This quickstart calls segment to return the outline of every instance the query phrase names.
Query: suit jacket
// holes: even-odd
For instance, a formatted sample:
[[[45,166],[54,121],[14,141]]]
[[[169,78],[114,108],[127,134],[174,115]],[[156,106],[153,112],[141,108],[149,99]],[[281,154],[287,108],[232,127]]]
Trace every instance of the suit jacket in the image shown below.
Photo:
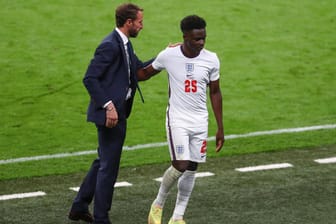
[[[90,101],[87,113],[87,120],[95,123],[98,125],[105,125],[106,117],[106,112],[103,107],[110,99],[113,102],[118,112],[118,119],[126,119],[130,114],[137,85],[136,70],[145,65],[137,58],[132,48],[129,53],[131,63],[130,70],[130,77],[131,83],[129,84],[128,64],[125,51],[124,44],[119,34],[114,30],[100,43],[95,52],[94,56],[89,65],[83,80],[83,82],[90,96]],[[128,87],[132,89],[131,96],[127,101],[126,98]]]

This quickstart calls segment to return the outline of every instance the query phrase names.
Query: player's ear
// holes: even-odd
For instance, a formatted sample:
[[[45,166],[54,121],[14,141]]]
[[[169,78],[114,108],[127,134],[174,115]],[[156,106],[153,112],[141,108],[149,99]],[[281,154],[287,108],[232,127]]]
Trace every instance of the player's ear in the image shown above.
[[[184,33],[183,36],[183,40],[187,40],[187,34]]]
[[[186,40],[190,39],[191,33],[190,31],[186,31],[184,32],[183,33],[183,39]]]

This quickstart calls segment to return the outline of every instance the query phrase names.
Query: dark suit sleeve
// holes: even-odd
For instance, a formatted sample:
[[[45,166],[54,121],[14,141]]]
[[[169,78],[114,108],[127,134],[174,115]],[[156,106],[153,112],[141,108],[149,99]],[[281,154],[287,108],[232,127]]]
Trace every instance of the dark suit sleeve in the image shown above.
[[[103,107],[104,104],[110,100],[107,94],[104,90],[102,80],[104,80],[106,74],[105,72],[109,67],[114,60],[118,53],[118,49],[108,42],[103,42],[96,50],[94,56],[89,65],[86,73],[84,77],[83,82],[90,95],[92,100],[94,101],[97,106]]]
[[[155,57],[147,61],[143,62],[141,60],[140,61],[136,55],[135,55],[137,62],[137,69],[143,68],[151,64],[155,59]]]
[[[145,67],[151,64],[152,64],[152,63],[155,59],[155,57],[147,61],[143,62],[142,67]]]

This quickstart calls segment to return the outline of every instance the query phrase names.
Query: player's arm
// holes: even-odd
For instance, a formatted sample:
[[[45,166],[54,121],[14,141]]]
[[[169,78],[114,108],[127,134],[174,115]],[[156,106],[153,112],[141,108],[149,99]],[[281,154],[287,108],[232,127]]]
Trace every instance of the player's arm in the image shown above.
[[[159,73],[161,71],[159,70],[154,69],[152,65],[151,64],[143,68],[139,69],[138,69],[137,73],[137,77],[139,81],[143,81],[147,80],[153,76]]]
[[[225,141],[224,134],[223,118],[222,113],[222,96],[220,88],[219,79],[215,81],[211,81],[209,85],[210,93],[210,98],[212,107],[215,117],[217,124],[218,130],[217,128],[216,139],[216,152],[219,152],[223,146]]]

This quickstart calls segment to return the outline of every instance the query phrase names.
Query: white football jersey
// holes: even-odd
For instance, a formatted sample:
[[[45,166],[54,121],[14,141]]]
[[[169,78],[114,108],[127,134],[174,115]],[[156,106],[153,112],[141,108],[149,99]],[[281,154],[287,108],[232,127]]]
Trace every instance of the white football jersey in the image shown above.
[[[219,73],[220,63],[216,54],[205,49],[204,48],[196,58],[188,58],[184,56],[181,50],[181,46],[177,46],[175,47],[169,47],[162,51],[161,51],[152,64],[153,68],[157,70],[161,70],[165,69],[168,73],[169,89],[169,100],[167,108],[166,124],[170,126],[191,127],[208,125],[208,114],[206,101],[207,99],[207,87],[210,81],[215,81],[219,79]]]

